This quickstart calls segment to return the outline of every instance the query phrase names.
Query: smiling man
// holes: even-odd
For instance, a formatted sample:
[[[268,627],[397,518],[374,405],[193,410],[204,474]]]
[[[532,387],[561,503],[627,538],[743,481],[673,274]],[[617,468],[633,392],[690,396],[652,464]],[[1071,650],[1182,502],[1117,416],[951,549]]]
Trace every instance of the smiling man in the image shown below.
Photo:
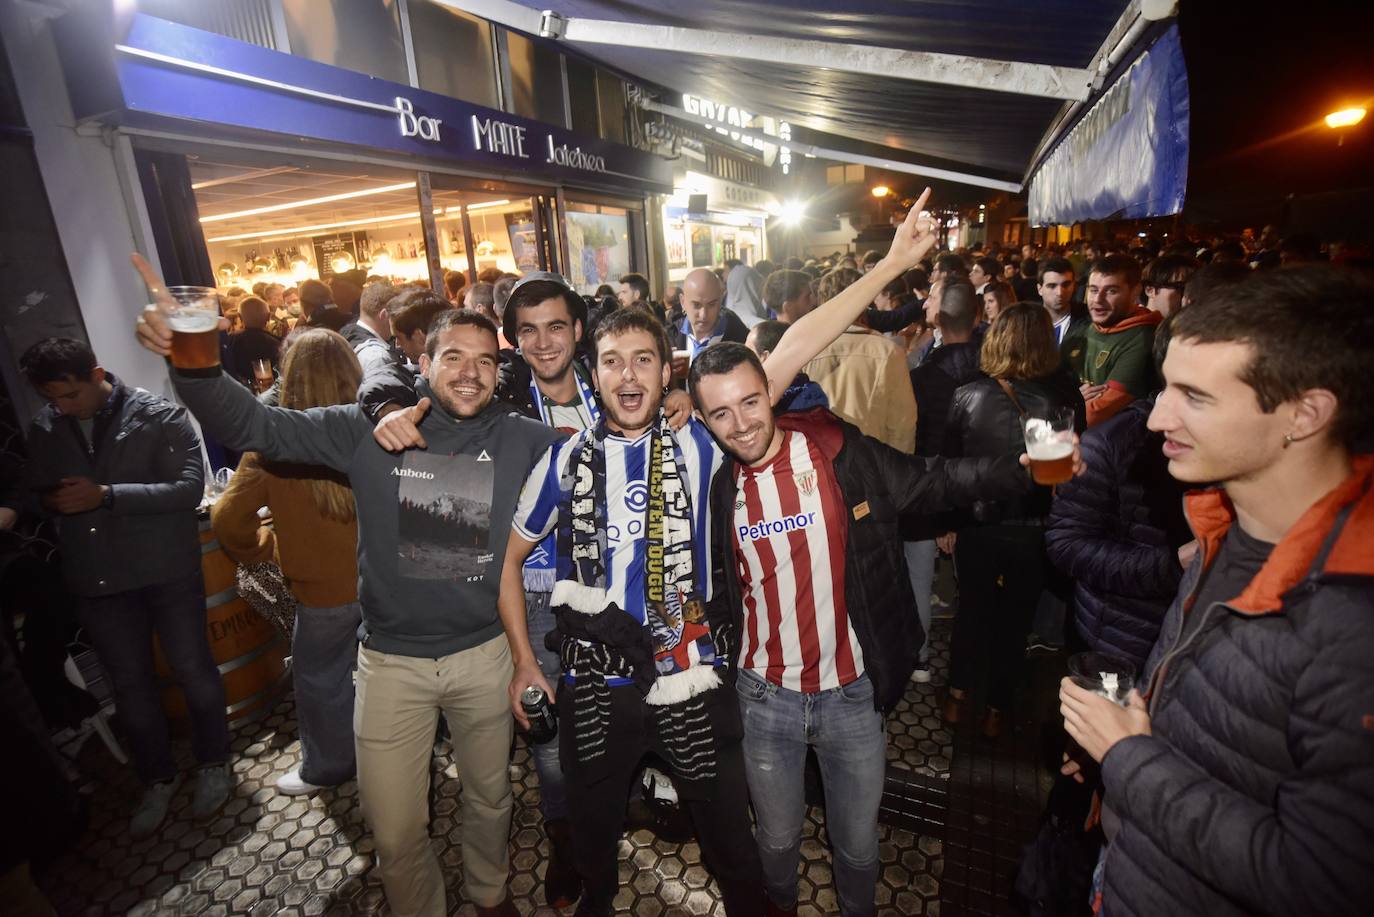
[[[823,408],[774,416],[770,379],[754,354],[745,347],[723,343],[694,362],[688,381],[699,412],[730,458],[715,476],[709,501],[732,629],[741,635],[736,686],[744,731],[743,750],[770,915],[796,915],[801,830],[805,813],[803,777],[808,746],[815,750],[821,768],[839,909],[844,917],[874,915],[878,859],[878,814],[886,765],[884,715],[901,697],[926,638],[916,614],[895,612],[915,605],[897,524],[902,513],[929,514],[983,500],[1007,499],[1027,492],[1031,479],[1015,457],[945,460],[910,456],[869,437]]]
[[[552,532],[557,537],[557,580],[552,599],[558,621],[563,671],[557,694],[562,760],[584,894],[579,915],[609,915],[618,886],[617,852],[629,779],[640,758],[652,749],[671,766],[680,801],[692,818],[705,862],[719,885],[730,917],[758,917],[764,909],[758,853],[750,833],[738,708],[726,685],[738,638],[711,572],[712,538],[707,506],[708,485],[724,457],[704,425],[694,419],[675,434],[660,407],[671,377],[670,347],[666,332],[645,312],[620,310],[605,318],[595,332],[593,375],[604,414],[597,426],[551,448],[530,475],[516,513],[500,596],[501,613],[517,662],[510,688],[511,709],[523,720],[517,697],[530,684],[553,693],[529,646],[520,574],[523,557]],[[896,236],[888,258],[828,305],[801,318],[770,355],[766,369],[781,390],[820,347],[840,334],[885,284],[916,263],[935,243],[929,220],[917,216],[928,190]]]
[[[1148,427],[1163,434],[1170,473],[1185,484],[1217,486],[1189,494],[1185,507],[1199,546],[1127,708],[1063,680],[1059,697],[1068,733],[1101,768],[1107,848],[1101,890],[1105,914],[1364,914],[1374,893],[1374,466],[1369,450],[1374,417],[1367,376],[1374,361],[1374,286],[1367,277],[1322,266],[1267,271],[1218,290],[1178,315],[1163,369],[1167,387],[1157,400]]]
[[[374,441],[372,424],[357,404],[295,411],[261,406],[246,389],[216,371],[170,372],[179,396],[209,432],[228,447],[278,460],[324,465],[348,475],[357,505],[362,626],[354,720],[361,806],[377,846],[379,869],[391,909],[397,914],[439,917],[447,912],[444,878],[427,836],[429,764],[438,715],[448,719],[457,767],[462,774],[463,864],[465,890],[481,915],[514,915],[506,889],[512,793],[507,768],[513,724],[503,695],[512,673],[510,652],[497,611],[497,590],[519,488],[526,472],[559,434],[494,402],[498,361],[496,328],[479,312],[442,311],[432,322],[420,360],[419,403],[403,412],[419,434],[419,448],[393,455]],[[137,325],[140,342],[155,353],[168,355],[172,333],[162,313],[150,305]],[[145,272],[150,287],[161,288],[155,276]]]
[[[1154,329],[1164,319],[1160,313],[1152,311],[1139,303],[1142,274],[1139,263],[1128,255],[1110,255],[1095,262],[1090,269],[1085,300],[1092,325],[1084,331],[1081,360],[1072,357],[1070,363],[1079,370],[1089,427],[1113,416],[1132,401],[1149,393],[1154,383],[1152,356]]]

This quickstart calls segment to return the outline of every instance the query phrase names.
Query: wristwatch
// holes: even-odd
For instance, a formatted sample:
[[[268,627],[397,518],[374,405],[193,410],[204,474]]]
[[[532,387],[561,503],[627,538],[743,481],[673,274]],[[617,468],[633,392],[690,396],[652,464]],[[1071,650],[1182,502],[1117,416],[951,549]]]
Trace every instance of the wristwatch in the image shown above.
[[[105,487],[100,506],[104,509],[112,509],[114,500],[114,492],[112,486],[106,485]]]

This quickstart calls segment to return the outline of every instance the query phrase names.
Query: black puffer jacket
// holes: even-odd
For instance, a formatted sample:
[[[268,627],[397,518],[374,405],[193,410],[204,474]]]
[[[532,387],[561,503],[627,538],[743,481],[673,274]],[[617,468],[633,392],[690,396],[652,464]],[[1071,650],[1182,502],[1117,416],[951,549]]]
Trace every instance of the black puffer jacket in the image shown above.
[[[961,387],[955,392],[948,419],[944,448],[940,451],[944,457],[1020,456],[1025,450],[1018,409],[995,379],[983,377]],[[1086,425],[1085,407],[1077,382],[1065,369],[1048,376],[1030,380],[1015,379],[1009,381],[1022,408],[1032,416],[1051,409],[1071,407],[1075,415],[1075,430],[1081,433]],[[971,521],[978,524],[1033,520],[1042,518],[1048,513],[1051,493],[1048,487],[1036,487],[1025,496],[1005,501],[983,499],[973,504]]]
[[[1080,443],[1087,472],[1057,488],[1046,527],[1045,540],[1050,562],[1074,581],[1073,602],[1079,635],[1091,649],[1128,658],[1141,670],[1158,636],[1160,627],[1183,574],[1177,560],[1177,548],[1192,538],[1182,511],[1184,488],[1170,476],[1161,449],[1163,435],[1149,432],[1146,425],[1154,401],[1141,398],[1125,408],[1121,414],[1085,432]]]
[[[926,637],[914,610],[914,600],[897,529],[900,512],[935,512],[970,503],[978,494],[1007,499],[1030,488],[1030,477],[1015,459],[1007,456],[955,462],[909,456],[863,434],[855,427],[821,408],[778,416],[778,427],[803,432],[831,462],[849,514],[844,576],[845,608],[860,643],[866,672],[874,688],[875,708],[886,711],[900,699]],[[727,601],[734,618],[734,633],[743,634],[743,606],[733,524],[736,498],[735,463],[728,458],[712,482],[710,501],[715,551],[713,569],[723,572]]]
[[[1220,490],[1190,494],[1186,507],[1201,548],[1166,619],[1149,664],[1151,734],[1118,741],[1103,759],[1104,803],[1119,824],[1105,857],[1103,913],[1109,917],[1156,915],[1368,915],[1374,896],[1374,456],[1356,457],[1354,474],[1311,508],[1290,530],[1243,593],[1231,601],[1191,608],[1194,591],[1235,516]]]

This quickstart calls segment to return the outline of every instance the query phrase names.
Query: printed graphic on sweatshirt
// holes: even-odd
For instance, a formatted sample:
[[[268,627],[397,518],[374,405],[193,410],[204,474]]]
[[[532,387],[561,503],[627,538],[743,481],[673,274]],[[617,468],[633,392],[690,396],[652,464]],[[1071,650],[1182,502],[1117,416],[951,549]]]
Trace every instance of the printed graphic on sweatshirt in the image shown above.
[[[399,574],[417,579],[479,581],[494,555],[489,549],[491,507],[494,487],[494,462],[470,455],[437,455],[413,450],[406,452],[401,466],[392,471],[399,479]]]

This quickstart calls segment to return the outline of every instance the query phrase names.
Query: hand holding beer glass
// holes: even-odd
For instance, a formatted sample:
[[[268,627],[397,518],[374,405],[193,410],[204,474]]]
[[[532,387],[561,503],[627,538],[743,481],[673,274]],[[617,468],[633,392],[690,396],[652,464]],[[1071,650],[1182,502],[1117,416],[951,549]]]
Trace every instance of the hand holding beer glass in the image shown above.
[[[1026,415],[1021,420],[1032,479],[1038,484],[1050,486],[1065,483],[1074,476],[1075,454],[1074,414],[1072,409],[1065,407],[1040,412],[1043,416]]]
[[[266,359],[258,359],[251,362],[254,378],[254,391],[260,394],[271,388],[275,378],[271,361]]]
[[[154,269],[141,255],[135,254],[130,258],[156,300],[145,308],[137,323],[136,331],[141,342],[147,349],[169,358],[176,369],[210,369],[220,366],[219,333],[222,323],[218,293],[214,288],[189,286],[165,287]]]

